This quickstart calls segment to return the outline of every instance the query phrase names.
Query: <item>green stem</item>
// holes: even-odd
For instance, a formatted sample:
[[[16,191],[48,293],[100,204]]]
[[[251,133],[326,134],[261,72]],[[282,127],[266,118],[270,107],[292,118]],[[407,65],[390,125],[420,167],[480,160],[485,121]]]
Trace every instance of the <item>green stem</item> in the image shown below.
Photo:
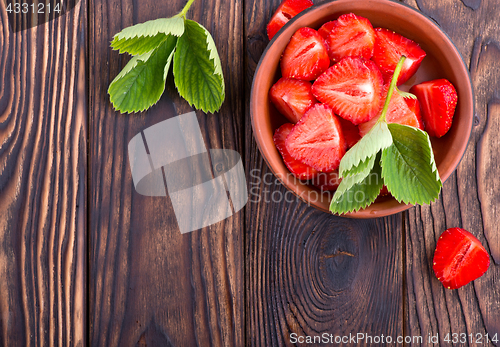
[[[189,0],[186,4],[182,10],[177,16],[177,17],[181,17],[185,18],[187,13],[191,6],[194,1],[195,0]]]
[[[385,101],[380,118],[378,119],[377,123],[382,121],[385,122],[386,120],[386,115],[394,89],[396,88],[397,81],[406,57],[403,55],[400,59],[395,69],[387,94]]]

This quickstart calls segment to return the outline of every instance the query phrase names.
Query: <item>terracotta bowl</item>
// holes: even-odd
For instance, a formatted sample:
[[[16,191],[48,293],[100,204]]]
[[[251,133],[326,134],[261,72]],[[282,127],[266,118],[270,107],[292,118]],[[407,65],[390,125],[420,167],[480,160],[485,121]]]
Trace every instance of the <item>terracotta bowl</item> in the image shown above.
[[[286,187],[307,203],[327,213],[333,192],[323,192],[294,178],[287,169],[273,141],[274,131],[288,120],[273,107],[268,97],[269,88],[280,78],[280,57],[290,38],[297,29],[305,26],[317,29],[325,22],[336,19],[343,14],[352,12],[369,19],[374,27],[382,27],[390,29],[420,44],[427,54],[416,74],[400,88],[407,91],[412,85],[438,78],[446,78],[456,87],[458,95],[458,103],[450,131],[440,139],[431,138],[436,161],[442,181],[446,180],[458,165],[466,149],[471,132],[474,112],[474,95],[468,70],[460,53],[447,35],[430,19],[421,13],[405,5],[387,0],[366,0],[362,1],[339,0],[312,7],[294,18],[274,37],[263,54],[257,67],[252,86],[250,108],[253,131],[260,150],[270,169]],[[409,209],[411,205],[398,203],[393,197],[380,197],[366,209],[343,215],[352,218],[370,218],[387,216]]]

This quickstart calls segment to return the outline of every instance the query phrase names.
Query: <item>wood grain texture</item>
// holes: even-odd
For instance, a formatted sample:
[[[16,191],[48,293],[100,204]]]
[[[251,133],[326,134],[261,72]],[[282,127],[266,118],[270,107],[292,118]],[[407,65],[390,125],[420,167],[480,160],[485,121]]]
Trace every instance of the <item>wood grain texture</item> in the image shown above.
[[[372,336],[389,335],[395,338],[403,333],[403,308],[401,213],[392,217],[362,221],[336,217],[316,210],[300,201],[276,180],[262,158],[252,135],[249,111],[247,106],[246,115],[246,157],[250,200],[247,206],[245,227],[246,231],[245,250],[246,278],[246,316],[247,344],[253,346],[284,346],[294,345],[294,336],[320,336],[324,333],[339,337],[360,333],[365,333]],[[246,100],[248,105],[252,79],[259,59],[268,42],[265,27],[280,1],[266,2],[257,0],[245,2],[245,53]],[[341,344],[356,346],[371,345],[365,341],[357,344],[349,343]],[[298,345],[323,345],[320,343],[299,343]]]
[[[148,197],[137,194],[134,189],[127,154],[127,146],[130,139],[142,130],[161,121],[190,111],[187,103],[178,97],[170,75],[166,90],[159,103],[143,114],[122,115],[112,110],[107,93],[108,85],[129,59],[111,50],[109,44],[113,35],[125,27],[152,19],[174,16],[186,5],[184,0],[166,2],[148,1],[109,0],[90,2],[90,96],[91,114],[90,137],[91,176],[90,207],[90,345],[95,346],[239,346],[244,345],[244,304],[242,251],[243,247],[243,211],[222,222],[192,233],[180,234],[170,199],[165,197]],[[196,1],[187,16],[201,23],[212,33],[221,58],[226,84],[226,102],[216,115],[197,113],[207,148],[227,148],[242,152],[243,142],[241,134],[243,125],[241,68],[242,70],[242,6],[240,1],[219,0],[210,2]]]
[[[444,185],[441,199],[430,206],[411,209],[407,215],[407,315],[407,328],[409,333],[418,335],[439,334],[442,340],[448,333],[485,334],[500,336],[500,323],[497,318],[500,311],[500,294],[498,290],[500,250],[499,226],[496,216],[499,189],[498,182],[498,129],[500,113],[498,105],[500,85],[499,64],[500,52],[499,48],[500,26],[497,19],[500,13],[496,1],[445,1],[417,0],[413,5],[432,18],[447,32],[459,49],[470,69],[476,100],[476,112],[472,134],[467,150],[457,170]],[[471,284],[454,291],[446,290],[435,277],[432,270],[432,259],[437,239],[442,232],[451,227],[462,227],[473,233],[486,247],[494,261],[485,275]],[[458,345],[478,345],[469,341]]]
[[[389,218],[364,221],[335,217],[316,210],[299,201],[289,203],[249,203],[247,222],[246,261],[247,267],[247,344],[254,346],[288,346],[295,345],[298,336],[314,336],[316,344],[302,343],[298,345],[333,345],[318,338],[324,334],[330,339],[362,333],[371,336],[403,336],[401,234],[401,219],[399,215]],[[261,185],[270,192],[260,195],[262,199],[277,200],[278,194],[286,194],[286,190],[282,185]],[[364,346],[374,344],[359,340],[358,343],[343,343],[347,346]]]
[[[86,1],[82,0],[71,12],[52,21],[34,28],[15,33],[9,29],[4,2],[0,2],[0,240],[0,343],[4,346],[84,346],[86,342],[85,274],[86,216],[86,135],[85,130],[86,118],[85,41]]]

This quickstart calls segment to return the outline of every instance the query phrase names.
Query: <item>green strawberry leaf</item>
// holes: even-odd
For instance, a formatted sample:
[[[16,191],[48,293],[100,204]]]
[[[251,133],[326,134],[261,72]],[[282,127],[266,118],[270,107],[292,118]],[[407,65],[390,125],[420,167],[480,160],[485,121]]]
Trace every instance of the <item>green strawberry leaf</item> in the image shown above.
[[[153,51],[149,52],[141,55],[133,56],[126,65],[115,78],[113,82],[123,77],[128,73],[137,65],[139,61],[146,62],[149,58],[151,55]]]
[[[354,166],[350,169],[344,172],[344,177],[347,177],[356,175],[366,171],[367,169],[368,173],[372,168],[374,164],[375,159],[375,155],[374,155],[370,157],[365,159],[365,160],[360,162],[357,166]]]
[[[177,40],[175,36],[170,35],[165,41],[152,51],[142,55],[133,57],[120,73],[113,81],[110,85],[108,91],[112,103],[115,109],[123,113],[141,112],[155,104],[160,98],[164,91],[167,74],[174,52]]]
[[[368,164],[364,166],[364,168],[357,173],[343,178],[336,191],[333,198],[334,200],[339,198],[346,191],[352,188],[354,185],[359,183],[365,179],[370,173],[375,163],[376,155],[367,160]]]
[[[343,157],[340,163],[339,170],[340,177],[345,177],[352,170],[356,173],[356,169],[351,169],[357,166],[368,158],[376,155],[379,151],[388,147],[392,144],[392,139],[390,131],[388,130],[387,123],[380,121],[375,124],[370,131],[355,144]]]
[[[186,19],[184,34],[179,38],[173,60],[174,81],[178,91],[181,96],[198,109],[212,113],[220,109],[225,97],[225,91],[224,80],[220,60],[213,39],[208,31],[202,26],[194,21]]]
[[[383,186],[384,182],[381,176],[380,155],[378,154],[373,161],[373,167],[367,171],[363,171],[358,174],[344,178],[343,179],[334,195],[330,204],[330,212],[340,214],[356,211],[365,208],[375,201],[379,194]]]
[[[393,144],[382,152],[382,176],[389,191],[398,201],[411,204],[428,204],[438,198],[442,184],[435,162],[429,137],[426,133],[419,129],[394,123],[390,123],[388,127],[392,135],[393,140]]]
[[[132,55],[138,55],[146,53],[156,48],[171,35],[179,37],[184,33],[184,19],[179,17],[172,17],[170,18],[163,18],[149,21],[125,28],[114,36],[111,46],[114,50],[119,50],[120,54],[126,52]]]

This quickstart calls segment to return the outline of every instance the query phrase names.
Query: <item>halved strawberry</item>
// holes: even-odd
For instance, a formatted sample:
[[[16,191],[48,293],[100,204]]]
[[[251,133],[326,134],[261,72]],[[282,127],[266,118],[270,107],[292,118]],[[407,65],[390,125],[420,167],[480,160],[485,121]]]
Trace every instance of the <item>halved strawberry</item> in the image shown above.
[[[375,64],[371,61],[356,57],[346,57],[331,67],[323,74],[317,78],[312,87],[312,93],[318,100],[331,106],[336,114],[356,125],[367,121],[374,117],[378,112],[380,107],[381,95],[383,80],[381,73]]]
[[[339,185],[342,180],[339,175],[339,170],[335,170],[331,172],[320,172],[312,179],[311,183],[322,191],[333,191],[337,189]]]
[[[447,79],[439,79],[426,82],[413,86],[409,91],[416,95],[421,105],[425,130],[432,136],[441,137],[447,133],[451,126],[458,98],[457,93],[453,85]]]
[[[357,126],[353,124],[349,121],[339,117],[339,121],[341,125],[342,130],[344,137],[346,151],[353,146],[360,140],[361,136],[359,135],[359,131],[358,126]]]
[[[416,72],[420,65],[426,54],[417,43],[405,37],[390,30],[382,28],[375,28],[376,38],[372,59],[379,67],[384,76],[385,82],[389,84],[397,64],[402,55],[407,56],[397,81],[397,85],[400,85],[408,80]]]
[[[269,95],[271,100],[277,109],[293,123],[296,123],[312,105],[316,103],[316,100],[311,91],[311,83],[307,81],[303,81],[290,78],[281,78],[271,87]]]
[[[433,261],[433,269],[438,279],[447,289],[456,289],[465,285],[483,275],[489,267],[490,263],[490,259],[488,253],[477,238],[467,231],[461,228],[450,228],[441,234],[437,242],[436,248]]]
[[[338,168],[341,159],[345,152],[344,138],[340,124],[332,109],[326,105],[322,104],[315,104],[299,121],[292,130],[286,140],[286,147],[292,157],[310,166],[319,171],[332,171]]]
[[[330,32],[331,32],[333,28],[336,24],[336,21],[329,21],[322,25],[318,30],[318,32],[320,35],[324,40],[325,46],[327,48],[328,54],[330,57],[329,40]]]
[[[416,120],[417,125],[410,125],[413,126],[420,128],[418,129],[424,130],[424,126],[421,112],[421,108],[420,103],[418,99],[410,98],[404,98],[405,101],[410,111],[414,113],[417,119]],[[411,123],[407,123],[408,126]]]
[[[314,177],[318,174],[318,171],[307,165],[293,158],[292,157],[286,148],[285,142],[294,125],[290,123],[286,123],[276,130],[273,138],[274,142],[282,157],[285,164],[292,174],[299,178],[299,179],[308,180]]]
[[[387,123],[396,123],[415,127],[422,130],[424,129],[421,116],[419,103],[417,99],[405,98],[402,96],[395,90],[392,95],[391,100],[386,115],[386,119]],[[374,117],[369,121],[358,126],[360,136],[362,137],[368,133],[369,131],[377,121],[379,117]],[[384,85],[383,96],[384,94],[382,105],[385,101],[389,85]]]
[[[328,43],[330,58],[334,61],[339,61],[343,58],[349,56],[360,56],[369,59],[372,57],[374,51],[375,37],[375,32],[369,20],[363,17],[358,16],[352,13],[341,15],[333,24],[328,39]]]
[[[386,185],[383,185],[383,186],[378,196],[379,197],[381,197],[391,195]]]
[[[327,69],[331,63],[323,40],[316,30],[306,27],[299,29],[294,33],[284,51],[281,60],[281,71],[283,77],[289,77],[309,81],[315,79]]]
[[[291,19],[299,13],[304,10],[312,6],[313,4],[311,0],[284,0],[279,6],[276,11],[273,15],[267,26],[267,34],[270,41],[278,31]]]

